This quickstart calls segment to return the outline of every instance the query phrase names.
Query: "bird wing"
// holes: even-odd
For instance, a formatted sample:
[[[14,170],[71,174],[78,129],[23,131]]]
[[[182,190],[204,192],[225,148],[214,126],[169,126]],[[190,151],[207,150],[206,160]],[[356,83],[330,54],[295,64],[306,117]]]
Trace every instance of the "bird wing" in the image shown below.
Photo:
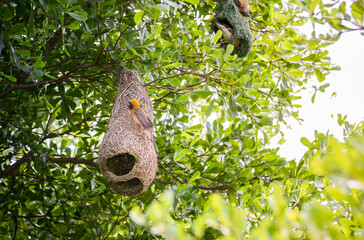
[[[136,108],[138,109],[135,109],[135,114],[137,118],[142,125],[145,129],[153,128],[153,123],[151,121],[144,113],[140,108]]]

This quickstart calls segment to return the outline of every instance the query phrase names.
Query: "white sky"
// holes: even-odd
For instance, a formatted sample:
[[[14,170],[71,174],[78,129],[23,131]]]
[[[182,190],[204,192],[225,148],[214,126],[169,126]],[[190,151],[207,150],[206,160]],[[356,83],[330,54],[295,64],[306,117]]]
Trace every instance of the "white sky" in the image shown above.
[[[301,95],[303,98],[296,103],[302,105],[299,115],[305,121],[300,125],[296,120],[288,121],[291,127],[290,129],[284,129],[286,142],[280,146],[280,155],[288,160],[301,158],[307,149],[300,141],[301,137],[305,137],[312,141],[314,140],[314,129],[326,134],[327,130],[337,138],[342,139],[342,128],[337,123],[337,114],[348,115],[347,120],[351,123],[357,123],[364,120],[364,40],[364,36],[361,36],[359,32],[352,32],[342,34],[341,38],[334,44],[328,47],[329,55],[331,58],[331,62],[341,67],[341,71],[335,71],[326,76],[326,80],[321,84],[329,83],[331,86],[326,89],[325,93],[317,92],[316,99],[312,105],[311,101],[311,97],[314,91],[312,88]],[[336,97],[331,98],[332,92],[336,92]],[[321,85],[315,79],[315,85]],[[330,116],[333,115],[335,119]]]

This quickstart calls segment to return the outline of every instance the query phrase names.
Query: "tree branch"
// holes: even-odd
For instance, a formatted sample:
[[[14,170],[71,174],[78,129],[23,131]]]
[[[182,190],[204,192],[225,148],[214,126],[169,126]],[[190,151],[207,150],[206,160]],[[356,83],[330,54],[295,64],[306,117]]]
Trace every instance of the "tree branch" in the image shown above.
[[[17,169],[31,157],[27,156],[24,156],[24,157],[18,160],[13,164],[8,167],[7,169],[0,173],[0,178],[4,178],[6,176],[10,174]]]
[[[227,189],[227,185],[197,185],[197,187],[203,190],[212,190],[210,191],[219,190],[223,190]],[[157,178],[157,177],[153,180],[155,180],[163,184],[167,184],[172,185],[170,184],[175,184],[175,182],[164,180],[166,179]],[[183,184],[185,184],[184,182]]]
[[[57,163],[67,163],[80,164],[84,164],[89,165],[96,168],[98,167],[98,163],[91,161],[97,158],[90,159],[72,158],[57,158],[47,157],[47,160]],[[24,163],[28,160],[30,159],[34,159],[36,157],[34,156],[24,156],[24,157],[19,160],[18,160],[13,164],[7,168],[7,169],[0,173],[0,178],[3,178],[9,175],[17,169]]]
[[[227,189],[227,185],[215,185],[217,186],[211,185],[212,186],[208,185],[197,185],[198,188],[205,190],[223,190]]]
[[[34,223],[28,218],[25,219],[34,227],[48,232],[54,236],[54,237],[58,238],[61,237],[57,235],[50,230],[42,227],[38,226]]]
[[[57,163],[69,163],[80,164],[84,164],[89,165],[93,167],[98,167],[98,164],[92,161],[93,160],[97,158],[90,159],[72,158],[63,158],[65,157],[55,158],[47,157],[47,160]]]
[[[72,73],[78,70],[91,67],[98,66],[98,64],[91,64],[83,66],[78,66],[74,68],[68,72],[64,75],[61,76],[56,79],[49,80],[38,82],[36,82],[32,84],[18,85],[20,84],[14,84],[13,87],[12,87],[0,94],[0,99],[2,98],[13,91],[19,89],[24,89],[33,87],[40,86],[51,83],[64,81],[66,79],[70,78]]]

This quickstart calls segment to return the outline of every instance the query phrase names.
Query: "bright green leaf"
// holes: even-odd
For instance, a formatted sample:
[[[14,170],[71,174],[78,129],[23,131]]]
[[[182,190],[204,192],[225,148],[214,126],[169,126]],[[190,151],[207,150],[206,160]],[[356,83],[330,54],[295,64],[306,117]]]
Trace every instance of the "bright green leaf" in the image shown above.
[[[213,43],[215,43],[222,37],[222,33],[221,30],[218,30],[215,35],[213,41]]]
[[[200,0],[182,0],[184,1],[192,4],[197,5],[200,3]]]
[[[38,59],[37,60],[35,64],[34,63],[34,68],[43,69],[45,66],[45,64],[42,60]]]
[[[140,11],[136,13],[135,13],[134,17],[134,21],[136,25],[139,25],[141,21],[144,11]]]
[[[18,80],[14,77],[3,73],[1,73],[1,75],[12,82],[16,82]]]
[[[319,82],[320,82],[324,81],[326,77],[325,76],[321,71],[320,69],[316,68],[315,69],[316,76]]]
[[[312,148],[312,143],[307,139],[308,138],[302,137],[300,140],[302,144],[310,148],[311,146]]]
[[[68,14],[75,19],[79,21],[86,21],[88,16],[86,12],[81,12],[78,11],[74,12],[67,12],[67,14]]]

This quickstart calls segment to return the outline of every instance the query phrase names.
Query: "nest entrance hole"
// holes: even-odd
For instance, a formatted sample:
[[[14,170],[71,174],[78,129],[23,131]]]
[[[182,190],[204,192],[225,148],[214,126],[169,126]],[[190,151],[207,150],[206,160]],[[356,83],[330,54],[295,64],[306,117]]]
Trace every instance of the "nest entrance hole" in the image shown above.
[[[233,29],[233,27],[230,22],[226,19],[223,19],[219,20],[220,23],[232,29]]]
[[[136,159],[135,158],[133,155],[127,153],[123,153],[114,156],[108,159],[107,160],[107,169],[113,173],[118,176],[120,176],[130,173],[133,168],[135,164]],[[133,180],[133,179],[130,180],[124,183],[126,183]]]
[[[133,178],[129,180],[124,182],[120,182],[114,183],[115,185],[113,186],[117,189],[120,189],[121,191],[125,191],[125,189],[127,189],[129,190],[131,194],[129,195],[135,195],[141,193],[143,189],[143,183],[139,180],[141,179],[135,178]]]

